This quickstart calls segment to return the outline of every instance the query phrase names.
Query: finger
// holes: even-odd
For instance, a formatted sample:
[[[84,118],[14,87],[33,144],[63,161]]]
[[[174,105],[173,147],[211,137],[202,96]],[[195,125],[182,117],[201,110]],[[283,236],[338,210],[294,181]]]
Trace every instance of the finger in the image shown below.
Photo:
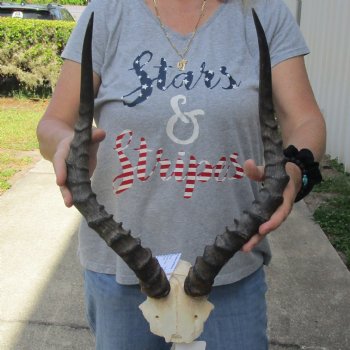
[[[288,208],[284,208],[280,207],[271,217],[269,221],[266,222],[259,227],[259,234],[261,235],[265,235],[275,230],[285,221],[288,216],[290,212],[289,206]]]
[[[105,136],[106,136],[106,132],[102,129],[98,128],[94,128],[92,131],[92,143],[98,143],[104,140]]]
[[[99,143],[105,139],[106,133],[103,129],[95,128],[94,128],[92,132],[92,137],[91,144],[89,150],[90,157],[89,158],[89,176],[91,177],[95,169],[97,161],[97,152],[99,147]]]
[[[263,181],[264,177],[264,167],[262,166],[257,166],[254,160],[250,159],[248,160],[246,160],[244,164],[244,171],[247,176],[248,177],[252,180],[257,181]]]
[[[278,228],[286,219],[292,210],[295,196],[294,186],[290,182],[286,188],[283,195],[284,199],[282,204],[275,212],[268,221],[262,224],[259,228],[259,234],[265,235],[270,232]]]
[[[67,176],[66,163],[65,159],[66,159],[65,155],[63,150],[58,150],[55,154],[52,161],[56,178],[56,185],[61,186],[65,185],[66,180]]]
[[[266,235],[256,234],[245,244],[243,246],[241,249],[242,251],[247,253],[252,251],[253,248],[260,243],[260,242],[265,236]]]
[[[56,182],[58,186],[62,186],[65,185],[67,175],[66,164],[66,160],[68,156],[70,143],[73,137],[73,135],[69,136],[71,137],[67,137],[61,140],[62,141],[58,144],[57,149],[53,157],[52,161],[54,169],[56,176]]]
[[[60,186],[60,190],[64,201],[64,203],[68,208],[73,206],[73,200],[72,195],[68,188],[65,186]]]
[[[99,143],[104,140],[104,139],[106,135],[105,131],[102,129],[95,128],[92,132],[92,136],[90,148],[90,154],[95,155],[99,146]]]

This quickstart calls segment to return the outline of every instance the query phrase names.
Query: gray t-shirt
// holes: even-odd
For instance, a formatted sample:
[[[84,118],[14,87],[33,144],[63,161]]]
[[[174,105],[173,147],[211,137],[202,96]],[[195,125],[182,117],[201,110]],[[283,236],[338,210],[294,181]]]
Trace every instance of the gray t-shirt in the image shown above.
[[[142,0],[94,0],[87,8],[80,19],[63,53],[64,58],[80,62],[82,40],[90,13],[94,10],[93,58],[94,70],[101,78],[102,82],[95,103],[95,119],[98,126],[107,131],[107,137],[99,147],[98,164],[93,177],[93,188],[100,203],[135,236],[141,238],[143,246],[151,248],[154,255],[182,253],[182,259],[194,263],[196,256],[202,255],[205,245],[212,244],[216,235],[223,233],[226,226],[232,229],[234,218],[239,218],[241,212],[249,207],[259,187],[244,176],[242,166],[245,160],[253,157],[259,165],[263,162],[258,117],[258,49],[256,33],[250,9],[244,8],[241,0],[225,0],[206,23],[200,26],[186,57],[188,61],[185,71],[179,71],[175,65],[180,59],[165,37],[157,19]],[[250,4],[257,12],[265,30],[269,44],[273,66],[288,58],[308,53],[308,49],[292,16],[282,0],[252,0]],[[82,266],[93,271],[115,274],[118,283],[129,284],[137,283],[137,279],[127,266],[83,220],[79,232],[79,254]],[[224,284],[236,281],[250,274],[271,258],[268,244],[265,239],[251,254],[238,252],[222,270],[214,284]],[[167,28],[167,33],[180,52],[187,46],[190,35],[181,35]]]

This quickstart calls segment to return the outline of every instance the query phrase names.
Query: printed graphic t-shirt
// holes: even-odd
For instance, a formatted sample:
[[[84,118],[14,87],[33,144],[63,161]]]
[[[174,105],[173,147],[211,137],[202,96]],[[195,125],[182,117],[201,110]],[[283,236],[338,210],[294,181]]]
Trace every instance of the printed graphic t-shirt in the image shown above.
[[[98,152],[98,163],[92,179],[92,186],[99,202],[136,237],[140,237],[143,246],[151,248],[153,255],[181,253],[183,259],[193,264],[197,256],[202,254],[205,246],[214,242],[214,238],[225,231],[225,227],[232,228],[243,210],[248,209],[258,190],[258,185],[245,177],[242,167],[245,160],[252,158],[259,164],[263,163],[258,111],[259,57],[256,33],[250,9],[245,9],[241,0],[225,0],[207,22],[200,26],[186,57],[188,61],[185,71],[181,71],[175,66],[180,59],[165,37],[157,18],[142,0],[96,0],[90,3],[77,24],[63,53],[64,58],[80,62],[83,38],[90,13],[94,11],[93,54],[94,71],[101,77],[101,84],[95,102],[95,122],[108,133]],[[256,0],[251,2],[261,21],[267,36],[273,66],[288,58],[308,53],[308,49],[292,16],[282,0]],[[79,255],[83,267],[98,272],[116,274],[117,282],[124,284],[137,283],[137,279],[127,266],[82,219],[79,235]],[[250,274],[270,259],[269,243],[265,240],[250,254],[238,252],[224,267],[215,281],[216,285],[234,282]],[[186,46],[191,35],[181,35],[166,27],[168,35],[181,53]]]

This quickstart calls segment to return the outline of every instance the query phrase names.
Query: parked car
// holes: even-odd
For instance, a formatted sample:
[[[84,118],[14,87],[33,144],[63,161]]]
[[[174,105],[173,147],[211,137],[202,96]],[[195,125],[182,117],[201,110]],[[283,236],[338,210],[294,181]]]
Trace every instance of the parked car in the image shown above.
[[[27,4],[23,2],[21,4],[13,3],[7,3],[0,1],[0,17],[8,17],[24,19],[32,19],[53,20],[57,20],[74,21],[74,19],[67,9],[60,5],[56,4],[41,5],[37,4]]]

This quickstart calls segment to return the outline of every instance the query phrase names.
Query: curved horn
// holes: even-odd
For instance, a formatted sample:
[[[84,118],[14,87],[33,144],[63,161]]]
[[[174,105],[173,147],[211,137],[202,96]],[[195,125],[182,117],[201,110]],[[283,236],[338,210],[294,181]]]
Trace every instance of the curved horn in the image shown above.
[[[195,296],[201,296],[206,295],[210,292],[216,276],[227,261],[257,232],[260,225],[268,220],[275,211],[283,202],[283,192],[289,180],[289,176],[286,174],[285,167],[286,160],[283,155],[282,148],[282,142],[274,112],[272,93],[271,65],[268,45],[263,28],[255,11],[252,9],[254,21],[258,37],[260,58],[259,109],[259,115],[261,127],[261,132],[264,149],[265,167],[265,174],[264,187],[258,192],[258,197],[252,204],[250,210],[244,211],[240,221],[235,220],[235,227],[232,232],[227,228],[223,234],[217,236],[213,245],[206,246],[202,257],[197,257],[195,264],[190,270],[184,285],[185,291],[188,295]]]
[[[113,220],[113,216],[107,213],[102,205],[97,202],[96,197],[91,188],[91,184],[89,174],[89,147],[91,140],[91,131],[93,118],[94,108],[93,73],[92,66],[92,48],[93,14],[92,12],[86,31],[83,45],[81,69],[81,89],[80,98],[79,117],[75,126],[75,132],[68,157],[66,162],[67,166],[67,181],[66,183],[72,194],[74,206],[78,209],[85,218],[89,226],[97,232],[106,242],[127,264],[135,273],[138,278],[139,278],[142,290],[150,297],[158,298],[166,296],[170,290],[170,286],[166,276],[159,264],[156,258],[153,257],[150,249],[141,247],[140,240],[132,237],[129,231],[124,230],[121,223],[118,223]]]

